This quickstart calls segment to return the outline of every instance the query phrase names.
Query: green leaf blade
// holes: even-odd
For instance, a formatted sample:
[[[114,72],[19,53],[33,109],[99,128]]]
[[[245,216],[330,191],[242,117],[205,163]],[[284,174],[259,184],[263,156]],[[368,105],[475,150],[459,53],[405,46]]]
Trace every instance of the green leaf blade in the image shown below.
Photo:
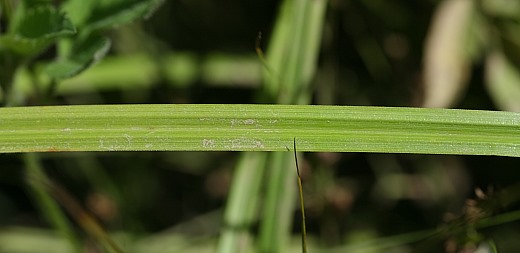
[[[0,108],[0,152],[93,151],[244,151],[285,151],[295,136],[298,140],[299,151],[324,152],[376,152],[479,155],[520,156],[520,113],[502,112],[409,108],[321,106],[243,105],[100,105],[96,106],[73,106]]]

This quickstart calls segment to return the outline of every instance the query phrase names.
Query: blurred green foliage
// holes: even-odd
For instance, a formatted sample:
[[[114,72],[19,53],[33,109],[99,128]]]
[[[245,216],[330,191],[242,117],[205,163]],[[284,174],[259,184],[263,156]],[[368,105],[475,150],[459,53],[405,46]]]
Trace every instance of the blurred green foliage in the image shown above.
[[[264,68],[255,51],[258,32],[263,32],[259,47],[266,51],[268,66],[284,63],[268,63],[280,54],[269,55],[280,1],[182,1],[134,0],[58,1],[0,0],[0,80],[2,105],[164,103],[252,103],[267,98],[262,81]],[[309,77],[306,98],[316,104],[406,106],[425,106],[520,111],[520,4],[516,0],[447,0],[439,1],[329,0],[319,43],[319,57],[315,60],[316,74]],[[305,194],[310,252],[476,252],[518,252],[519,218],[518,159],[505,157],[374,154],[343,154],[317,153],[305,155],[301,165]],[[46,177],[92,214],[124,252],[214,252],[220,231],[238,229],[223,222],[224,210],[231,183],[252,190],[245,180],[262,174],[244,174],[241,180],[233,171],[236,164],[248,169],[260,159],[227,152],[140,152],[114,153],[39,153],[36,162],[44,170]],[[30,164],[24,155],[0,155],[0,252],[70,252],[70,241],[54,234],[52,218],[46,217],[32,198],[23,168]],[[101,247],[102,241],[69,212],[65,217],[83,252],[110,251],[110,246]],[[291,229],[294,240],[282,242],[284,252],[300,252],[298,211],[288,204],[283,222],[297,224]],[[259,215],[246,219],[244,243],[254,245],[261,230],[263,202],[250,206]],[[266,196],[267,186],[259,185],[251,194]],[[285,103],[300,101],[291,96]],[[268,96],[270,104],[277,101]]]

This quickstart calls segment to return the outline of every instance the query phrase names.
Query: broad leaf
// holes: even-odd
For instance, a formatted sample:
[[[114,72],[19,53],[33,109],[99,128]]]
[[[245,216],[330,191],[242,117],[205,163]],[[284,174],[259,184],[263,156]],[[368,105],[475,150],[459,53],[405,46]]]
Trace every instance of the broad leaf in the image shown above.
[[[69,78],[78,74],[104,57],[108,51],[111,43],[108,38],[95,36],[86,40],[85,42],[78,45],[74,48],[70,58],[55,61],[51,63],[45,68],[45,72],[50,76],[58,79]]]
[[[28,9],[24,14],[10,29],[7,34],[0,37],[0,50],[6,50],[15,52],[24,55],[32,55],[38,53],[50,44],[55,39],[59,37],[73,34],[76,32],[75,28],[67,18],[56,10],[52,5],[43,5]]]
[[[148,17],[165,1],[161,0],[148,0],[144,1],[142,0],[138,1],[134,0],[132,1],[110,0],[100,0],[94,9],[85,27],[85,32],[89,32],[95,30],[104,29],[128,23],[143,17]]]
[[[63,12],[67,13],[67,15],[73,23],[75,25],[79,27],[83,26],[90,17],[92,13],[99,1],[100,0],[91,0],[87,1],[83,0],[69,0],[62,4],[61,9]]]

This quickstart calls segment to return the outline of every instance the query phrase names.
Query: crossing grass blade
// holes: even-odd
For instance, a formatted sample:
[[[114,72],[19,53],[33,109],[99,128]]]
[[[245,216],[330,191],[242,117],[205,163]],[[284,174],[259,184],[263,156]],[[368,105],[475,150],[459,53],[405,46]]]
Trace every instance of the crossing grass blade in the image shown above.
[[[283,151],[297,137],[299,150],[309,152],[373,152],[404,153],[520,156],[520,113],[507,112],[408,108],[289,105],[98,105],[94,106],[65,106],[0,108],[0,153],[26,152],[93,151]]]

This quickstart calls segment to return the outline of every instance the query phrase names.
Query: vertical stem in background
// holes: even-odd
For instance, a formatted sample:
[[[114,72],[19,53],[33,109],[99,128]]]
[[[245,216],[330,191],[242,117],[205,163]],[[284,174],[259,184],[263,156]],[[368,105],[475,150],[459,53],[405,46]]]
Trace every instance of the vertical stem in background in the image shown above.
[[[229,199],[226,208],[224,220],[226,228],[219,239],[217,252],[227,253],[244,252],[250,249],[249,234],[250,225],[254,218],[254,212],[259,199],[258,195],[265,166],[270,170],[267,178],[267,194],[261,220],[258,244],[259,252],[274,253],[281,252],[287,244],[290,231],[291,219],[295,205],[296,187],[294,183],[296,179],[296,173],[290,168],[294,166],[291,152],[281,152],[268,155],[258,153],[250,154],[244,153],[235,173]],[[266,62],[269,68],[265,72],[264,90],[270,103],[275,102],[285,104],[296,103],[307,104],[310,100],[311,94],[306,92],[311,79],[314,75],[321,38],[321,30],[323,26],[327,0],[285,0],[281,5],[274,30],[269,43]],[[292,140],[288,139],[286,144],[290,146]]]
[[[76,166],[78,170],[82,172],[84,177],[95,190],[110,197],[116,204],[118,209],[116,221],[126,230],[132,233],[136,233],[143,230],[140,220],[133,219],[132,217],[139,217],[135,210],[120,189],[117,184],[110,176],[107,172],[108,171],[100,161],[91,153],[82,153],[77,155],[75,160],[78,162],[71,166]]]
[[[267,72],[265,84],[267,92],[277,91],[277,94],[269,94],[273,97],[278,97],[277,102],[283,104],[306,104],[310,102],[311,94],[307,89],[315,72],[321,39],[322,29],[325,20],[326,0],[285,0],[282,5],[268,50],[267,63],[272,69],[272,73]],[[297,176],[290,168],[294,166],[291,152],[273,153],[269,162],[269,176],[267,183],[267,193],[262,220],[260,225],[259,244],[259,253],[272,253],[283,252],[287,243],[290,232],[291,218],[295,207],[296,187],[295,183]],[[289,146],[292,140],[287,140]]]
[[[305,41],[303,41],[304,30],[308,28],[306,22],[306,18],[308,18],[308,9],[309,1],[305,0],[293,0],[291,15],[291,30],[286,32],[290,34],[290,38],[294,38],[293,41],[289,40],[285,41],[288,45],[288,50],[283,65],[287,67],[281,76],[281,85],[278,99],[278,103],[286,104],[289,103],[291,104],[295,102],[296,98],[300,96],[302,87],[308,84],[308,79],[303,84],[303,70],[302,66],[305,59],[307,52],[303,51]]]
[[[259,196],[260,188],[262,182],[267,154],[264,152],[248,152],[242,154],[235,171],[224,216],[224,229],[222,234],[219,239],[218,243],[217,252],[224,253],[237,253],[248,252],[251,248],[251,236],[250,229],[252,224],[255,220],[257,213],[257,206],[260,200]]]
[[[115,242],[110,237],[93,217],[83,209],[79,203],[74,198],[58,185],[50,181],[45,175],[43,169],[40,164],[37,154],[30,153],[25,155],[27,170],[27,180],[35,196],[35,199],[41,210],[47,217],[46,217],[56,228],[60,232],[64,238],[67,238],[76,251],[74,252],[82,252],[80,244],[68,222],[67,218],[58,204],[58,202],[91,238],[107,252],[112,253],[121,253],[123,252]]]
[[[6,18],[5,19],[9,21],[11,19],[14,9],[12,0],[0,0],[0,16],[4,14]],[[0,29],[0,33],[5,33],[5,31],[1,31]]]
[[[295,98],[294,104],[308,104],[311,100],[312,93],[308,89],[315,75],[322,39],[322,30],[324,26],[326,17],[325,18],[328,0],[309,0],[306,8],[308,9],[305,21],[307,25],[306,29],[303,29],[302,36],[302,46],[299,54],[305,55],[305,57],[301,59],[301,81],[301,85],[298,91],[300,95]]]
[[[290,232],[291,219],[295,206],[296,187],[294,183],[297,175],[290,168],[294,166],[291,153],[285,152],[274,152],[271,157],[267,182],[268,187],[265,202],[260,231],[259,252],[265,253],[278,252],[283,252],[284,248],[287,244]]]
[[[0,96],[0,106],[15,106],[13,95],[13,85],[15,73],[18,67],[20,59],[19,59],[14,55],[8,52],[0,52]]]
[[[82,252],[80,244],[67,218],[51,195],[48,193],[46,183],[47,178],[44,173],[39,160],[38,154],[32,153],[23,154],[26,167],[26,179],[36,203],[46,218],[58,231],[62,236],[68,240],[72,248],[70,252]]]
[[[286,42],[290,40],[291,34],[287,31],[291,31],[291,15],[292,1],[286,0],[281,5],[274,29],[271,35],[266,58],[269,69],[264,69],[264,82],[263,87],[264,91],[270,100],[267,102],[271,103],[276,102],[280,96],[282,83],[281,76],[285,71],[286,65],[283,64],[286,56],[286,53],[289,49],[289,44]]]

